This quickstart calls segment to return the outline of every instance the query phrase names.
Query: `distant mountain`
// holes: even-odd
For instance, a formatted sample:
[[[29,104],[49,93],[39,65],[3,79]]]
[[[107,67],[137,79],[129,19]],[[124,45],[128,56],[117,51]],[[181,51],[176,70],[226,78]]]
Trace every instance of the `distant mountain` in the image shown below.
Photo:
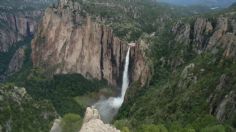
[[[204,5],[214,7],[212,6],[226,7],[230,6],[232,3],[236,2],[236,0],[159,0],[157,1],[169,3],[173,4],[186,6],[189,5]]]

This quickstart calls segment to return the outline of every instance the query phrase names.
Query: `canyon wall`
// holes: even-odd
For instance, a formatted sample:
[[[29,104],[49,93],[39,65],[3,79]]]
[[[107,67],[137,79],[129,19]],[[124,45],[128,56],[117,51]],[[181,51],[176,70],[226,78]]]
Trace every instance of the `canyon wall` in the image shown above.
[[[37,26],[36,26],[42,13],[41,11],[29,11],[25,12],[14,12],[16,13],[2,12],[0,14],[0,52],[7,52],[9,48],[17,42],[21,40],[23,40],[23,38],[31,35],[34,33]]]
[[[83,10],[81,10],[79,3],[69,1],[61,0],[57,7],[47,9],[39,26],[38,32],[32,42],[32,55],[33,65],[36,67],[41,67],[46,69],[47,73],[54,74],[63,74],[78,73],[89,79],[107,80],[109,84],[116,86],[119,85],[121,80],[126,53],[128,48],[128,43],[120,39],[114,35],[112,29],[93,19]],[[132,48],[131,55],[131,61],[132,61],[130,77],[131,81],[135,81],[140,80],[143,86],[149,78],[150,71],[146,61],[142,46],[145,43],[140,41],[136,47]],[[100,17],[95,19],[101,19]]]
[[[52,4],[56,2],[56,0],[25,0],[21,1],[15,0],[8,0],[6,1],[0,1],[0,48],[0,52],[6,52],[8,51],[10,47],[14,46],[16,42],[23,40],[26,37],[33,35],[36,30],[37,25],[40,20],[41,17],[45,8]]]

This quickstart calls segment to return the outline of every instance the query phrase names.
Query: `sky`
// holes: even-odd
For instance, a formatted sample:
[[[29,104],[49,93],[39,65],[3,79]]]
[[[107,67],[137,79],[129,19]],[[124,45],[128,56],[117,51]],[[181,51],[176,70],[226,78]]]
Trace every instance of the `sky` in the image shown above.
[[[201,4],[199,5],[214,6],[225,7],[229,6],[233,3],[236,2],[236,0],[156,0],[158,1],[165,2],[173,4],[186,6],[187,5],[197,5]]]

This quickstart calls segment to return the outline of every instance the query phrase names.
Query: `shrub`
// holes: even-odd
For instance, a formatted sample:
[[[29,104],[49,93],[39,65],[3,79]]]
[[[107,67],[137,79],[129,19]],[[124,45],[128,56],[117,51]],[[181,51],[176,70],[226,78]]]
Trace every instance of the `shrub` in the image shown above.
[[[78,132],[80,129],[82,125],[82,121],[83,122],[80,116],[81,115],[73,114],[70,113],[65,115],[64,116],[61,123],[62,128],[63,132]]]
[[[163,125],[157,125],[149,124],[147,125],[142,125],[140,129],[139,128],[138,132],[168,132],[167,128]]]
[[[214,126],[210,126],[202,129],[200,132],[226,132],[225,127],[222,125],[216,125]]]

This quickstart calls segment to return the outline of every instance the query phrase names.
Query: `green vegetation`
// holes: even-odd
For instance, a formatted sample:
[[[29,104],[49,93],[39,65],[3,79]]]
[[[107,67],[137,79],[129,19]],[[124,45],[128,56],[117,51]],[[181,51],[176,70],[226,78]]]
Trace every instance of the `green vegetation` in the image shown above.
[[[164,127],[166,126],[160,125],[142,125],[138,131],[141,132],[168,132],[168,130]]]
[[[151,51],[149,55],[152,60],[154,71],[152,80],[150,86],[146,86],[145,88],[141,88],[135,85],[135,87],[131,86],[127,94],[128,96],[128,101],[121,108],[114,124],[121,128],[127,127],[131,131],[147,131],[194,132],[203,132],[207,131],[224,132],[230,132],[235,130],[234,120],[235,116],[228,117],[222,122],[218,121],[210,110],[211,109],[216,109],[213,105],[219,104],[222,98],[226,97],[230,92],[234,90],[236,82],[236,69],[235,71],[236,64],[234,60],[224,58],[220,49],[217,54],[213,54],[206,52],[199,55],[198,54],[194,54],[192,46],[178,43],[173,39],[173,35],[168,31],[172,31],[167,26],[163,32],[158,36],[145,39],[151,44]],[[224,90],[216,91],[222,77],[224,75],[231,79],[223,87]],[[227,109],[232,115],[236,115],[234,108],[229,106]],[[211,100],[212,96],[216,97],[218,100]],[[124,121],[129,123],[123,123],[119,123]]]
[[[73,113],[83,115],[85,110],[84,105],[79,105],[74,98],[78,96],[82,96],[87,94],[91,92],[98,92],[100,88],[104,88],[106,86],[106,82],[94,80],[90,81],[86,79],[81,75],[77,74],[65,75],[56,75],[52,78],[50,78],[46,77],[43,71],[43,70],[36,68],[37,69],[32,69],[29,71],[24,71],[20,72],[13,76],[14,77],[8,80],[13,80],[14,83],[19,86],[24,86],[32,97],[38,100],[45,99],[50,100],[53,104],[57,112],[62,116],[68,113]],[[21,73],[30,73],[26,76]]]
[[[107,85],[106,81],[90,80],[92,81],[86,79],[82,76],[78,74],[64,75],[56,75],[52,77],[48,77],[44,70],[37,68],[32,68],[31,55],[31,48],[29,44],[32,39],[27,39],[16,46],[18,47],[14,47],[7,53],[2,55],[3,61],[8,61],[11,57],[19,46],[26,45],[25,56],[26,56],[24,61],[23,68],[18,72],[7,78],[7,82],[12,83],[18,86],[25,87],[28,93],[36,100],[48,100],[52,103],[56,110],[58,114],[62,116],[68,113],[73,113],[83,115],[85,110],[86,104],[79,104],[75,98],[79,96],[85,96],[91,92],[95,92],[95,93],[99,91],[99,89],[103,88]],[[6,62],[3,62],[4,66],[6,65]]]
[[[14,108],[18,105],[11,103],[15,113],[10,115],[14,118],[14,123],[16,123],[16,128],[18,127],[23,131],[38,131],[47,132],[52,125],[52,121],[56,118],[55,116],[48,121],[44,122],[43,123],[43,119],[38,120],[38,122],[33,122],[33,124],[28,122],[38,118],[37,112],[41,112],[45,109],[41,109],[41,107],[48,109],[46,106],[53,108],[53,112],[58,114],[62,117],[62,127],[63,131],[68,132],[75,132],[79,130],[82,123],[82,119],[83,115],[88,104],[88,97],[95,97],[99,92],[101,88],[105,88],[107,85],[106,81],[90,80],[85,79],[84,77],[78,74],[64,75],[56,75],[52,77],[47,76],[42,69],[38,68],[32,68],[32,64],[30,56],[31,54],[31,47],[27,47],[25,52],[26,56],[23,67],[20,72],[16,73],[8,78],[7,82],[14,85],[25,87],[27,91],[31,96],[32,100],[40,103],[35,106],[33,102],[24,102],[28,104],[27,110],[23,111],[22,115],[28,114],[25,116],[20,116],[25,118],[20,120],[15,119],[19,117],[18,113],[15,111],[20,108]],[[3,111],[4,117],[0,117],[2,120],[1,125],[4,131],[6,127],[4,125],[6,122],[8,115],[9,115],[7,111]],[[31,107],[37,107],[38,111],[34,113],[34,108]],[[85,98],[82,104],[81,102],[81,98]],[[8,105],[2,104],[7,108]],[[91,93],[95,93],[92,96]],[[22,120],[25,123],[21,123]],[[39,126],[33,126],[37,124]],[[33,106],[28,106],[33,104]],[[26,107],[25,105],[21,107]],[[13,128],[15,129],[15,125]],[[1,94],[0,95],[1,100]],[[0,92],[1,93],[1,88]]]
[[[180,18],[194,14],[189,9],[173,7],[168,5],[163,4],[157,5],[150,1],[136,0],[134,3],[126,0],[86,0],[88,1],[77,0],[82,4],[81,8],[85,10],[96,20],[98,16],[102,17],[101,23],[110,26],[114,31],[117,36],[128,41],[136,41],[141,38],[150,43],[150,51],[147,56],[152,60],[153,66],[153,77],[149,86],[141,88],[139,83],[135,82],[129,88],[127,100],[120,110],[113,124],[123,132],[228,132],[235,131],[236,127],[236,115],[234,106],[227,105],[225,110],[230,114],[220,121],[216,117],[216,108],[224,98],[228,96],[231,91],[235,91],[236,83],[236,65],[235,60],[223,58],[221,48],[216,54],[205,52],[197,55],[194,51],[194,45],[175,42],[174,35],[170,32],[173,23],[177,17]],[[14,100],[15,90],[13,86],[0,85],[0,109],[0,113],[0,128],[6,129],[6,123],[13,121],[13,131],[17,131],[16,127],[21,131],[48,131],[52,117],[45,119],[40,116],[43,110],[57,112],[62,118],[62,127],[64,131],[73,132],[79,130],[86,105],[94,101],[89,97],[95,97],[97,93],[101,92],[103,87],[107,87],[106,81],[88,80],[79,74],[59,75],[55,75],[49,78],[43,69],[32,67],[30,55],[31,51],[29,44],[26,51],[26,57],[23,68],[21,71],[8,78],[8,82],[18,86],[25,87],[31,98],[28,94],[26,99]],[[9,52],[0,54],[0,74],[5,72],[10,59],[18,47],[12,47]],[[204,15],[210,19],[215,21],[217,13]],[[181,20],[191,22],[194,18],[188,17]],[[25,43],[29,43],[30,39],[20,43],[17,46],[25,45]],[[225,75],[228,79],[225,83],[221,83]],[[43,42],[45,38],[39,38],[38,41]],[[155,33],[146,38],[145,34],[151,34]],[[8,94],[2,92],[10,90]],[[230,11],[235,10],[232,6]],[[65,5],[64,9],[69,8]]]
[[[14,85],[22,87],[25,87],[30,96],[31,102],[24,101],[25,105],[19,106],[15,103],[7,102],[4,100],[3,106],[7,108],[0,112],[5,113],[0,115],[0,120],[3,120],[0,124],[3,128],[4,131],[6,128],[5,124],[11,116],[15,126],[12,127],[13,131],[20,130],[28,132],[29,131],[43,131],[47,132],[52,125],[52,121],[56,118],[54,113],[58,113],[63,118],[62,125],[64,130],[70,132],[76,131],[80,128],[82,121],[81,116],[82,118],[88,103],[88,98],[87,96],[95,98],[99,92],[101,88],[106,88],[100,91],[106,91],[107,83],[106,81],[90,80],[85,79],[84,77],[78,74],[64,75],[56,75],[52,77],[48,77],[42,69],[38,68],[33,68],[31,60],[31,48],[29,44],[31,39],[20,43],[17,47],[13,47],[7,54],[2,54],[2,58],[7,59],[9,54],[9,60],[16,50],[21,46],[26,46],[25,53],[25,58],[24,62],[23,67],[20,71],[7,78],[7,82],[12,85],[7,86],[5,88],[14,89]],[[41,118],[38,113],[43,112],[43,110],[48,110],[48,109],[53,111],[54,117],[49,119],[46,121],[37,118]],[[23,107],[25,110],[17,113],[17,110],[21,110]],[[9,94],[13,94],[12,91],[9,91]],[[32,122],[32,120],[37,120],[37,122]],[[82,102],[81,98],[84,98],[83,103]],[[2,97],[0,93],[0,99]],[[20,100],[20,104],[23,100]],[[10,109],[10,113],[8,112]],[[37,110],[37,112],[33,111]],[[1,88],[0,91],[1,94]],[[90,94],[93,93],[93,95]]]
[[[75,114],[68,114],[64,115],[64,116],[61,123],[62,129],[63,132],[78,132],[80,129],[82,125],[83,120],[82,120],[80,116]]]
[[[147,33],[150,34],[154,32],[160,32],[164,27],[168,21],[178,18],[184,17],[195,14],[197,9],[197,12],[206,12],[206,10],[201,7],[192,7],[191,9],[183,7],[173,6],[166,4],[162,3],[158,3],[151,0],[130,0],[132,1],[124,0],[85,0],[87,1],[79,0],[73,0],[80,3],[83,10],[79,14],[85,14],[85,11],[95,19],[93,20],[99,21],[96,17],[102,17],[101,23],[110,26],[118,37],[128,41],[137,41],[142,35]]]
[[[45,100],[34,100],[31,96],[27,94],[24,88],[22,88],[16,87],[11,84],[6,85],[2,85],[0,83],[0,126],[3,126],[0,130],[5,131],[17,132],[22,131],[26,132],[39,131],[46,132],[50,130],[50,127],[53,121],[56,117],[57,116],[53,107],[51,103]]]

